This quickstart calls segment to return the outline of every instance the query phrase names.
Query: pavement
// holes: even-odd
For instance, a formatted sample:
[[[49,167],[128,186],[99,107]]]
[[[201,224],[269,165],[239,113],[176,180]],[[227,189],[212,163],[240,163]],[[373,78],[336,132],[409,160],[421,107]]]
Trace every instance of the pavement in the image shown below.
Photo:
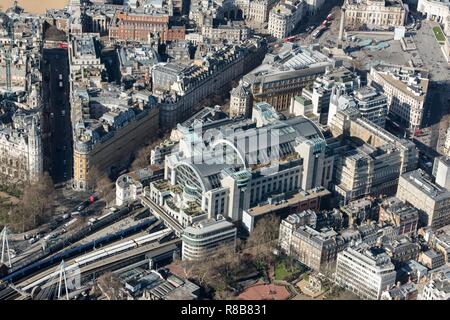
[[[432,28],[437,25],[434,21],[423,20],[421,28],[412,33],[412,36],[416,44],[418,52],[424,63],[424,65],[430,72],[430,80],[437,82],[448,82],[450,79],[450,68],[433,33]]]

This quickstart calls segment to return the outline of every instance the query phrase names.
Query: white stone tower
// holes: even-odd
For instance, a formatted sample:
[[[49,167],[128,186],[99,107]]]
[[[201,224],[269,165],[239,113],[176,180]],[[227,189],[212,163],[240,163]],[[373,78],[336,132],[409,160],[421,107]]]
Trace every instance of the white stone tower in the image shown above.
[[[34,116],[32,119],[31,126],[28,132],[28,149],[29,171],[29,177],[30,181],[37,181],[43,173],[43,161],[42,142],[40,130],[36,124],[36,120]]]

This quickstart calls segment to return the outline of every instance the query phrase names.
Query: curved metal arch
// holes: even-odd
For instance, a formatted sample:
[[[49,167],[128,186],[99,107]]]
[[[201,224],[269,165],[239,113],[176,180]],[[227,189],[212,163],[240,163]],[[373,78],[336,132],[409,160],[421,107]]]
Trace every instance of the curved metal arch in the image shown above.
[[[237,154],[239,158],[244,166],[245,169],[247,169],[248,165],[245,159],[239,150],[233,143],[228,140],[224,139],[220,139],[218,140],[213,142],[211,146],[212,150],[214,150],[217,145],[221,144],[225,144],[231,147]]]
[[[185,162],[177,162],[179,163],[175,164],[174,169],[178,168],[180,166],[185,166],[191,169],[194,173],[200,183],[203,192],[206,192],[207,190],[203,181],[203,180],[200,175],[198,171],[192,164]]]

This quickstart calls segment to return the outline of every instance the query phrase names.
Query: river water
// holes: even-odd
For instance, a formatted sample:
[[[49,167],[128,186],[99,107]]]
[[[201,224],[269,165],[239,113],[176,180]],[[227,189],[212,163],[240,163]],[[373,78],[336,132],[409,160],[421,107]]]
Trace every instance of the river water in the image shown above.
[[[39,14],[44,13],[48,9],[54,8],[57,9],[63,8],[64,6],[68,4],[69,0],[18,0],[19,6],[23,7],[27,12]],[[11,6],[14,2],[14,0],[0,0],[0,6],[2,11],[4,11]]]

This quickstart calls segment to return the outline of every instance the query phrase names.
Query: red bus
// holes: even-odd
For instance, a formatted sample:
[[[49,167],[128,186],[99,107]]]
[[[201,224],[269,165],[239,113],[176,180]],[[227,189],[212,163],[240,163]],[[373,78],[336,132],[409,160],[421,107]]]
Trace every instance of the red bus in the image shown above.
[[[285,42],[291,42],[296,40],[296,36],[289,36],[291,37],[287,37],[282,40]]]

